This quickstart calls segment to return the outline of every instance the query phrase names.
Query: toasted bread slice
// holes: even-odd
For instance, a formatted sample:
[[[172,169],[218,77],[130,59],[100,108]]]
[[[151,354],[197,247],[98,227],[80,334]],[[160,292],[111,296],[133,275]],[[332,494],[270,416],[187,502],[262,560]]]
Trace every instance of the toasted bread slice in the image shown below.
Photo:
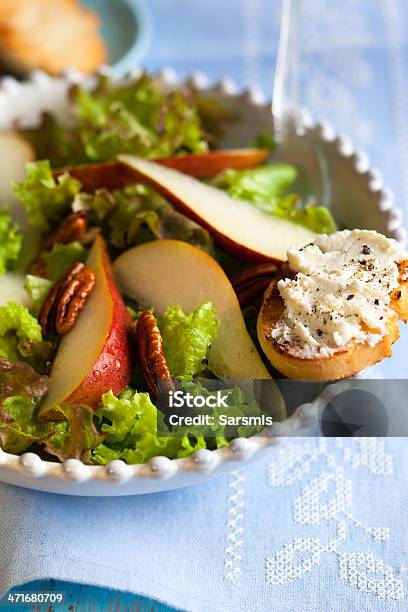
[[[257,326],[259,342],[265,354],[274,368],[288,378],[301,380],[324,381],[337,380],[350,377],[355,375],[369,366],[379,362],[392,355],[392,345],[399,338],[398,319],[408,322],[408,260],[398,263],[400,272],[399,287],[390,294],[391,299],[390,308],[396,313],[387,320],[387,332],[373,347],[368,343],[351,343],[342,351],[337,352],[329,356],[312,358],[304,358],[292,347],[282,347],[272,336],[271,332],[284,311],[284,304],[277,287],[277,279],[272,283],[265,292],[264,301],[259,314]],[[290,274],[289,269],[284,267],[285,274]]]
[[[78,2],[73,0],[20,0],[13,3],[9,0],[0,3],[0,62],[23,74],[38,68],[45,70],[52,74],[57,74],[69,67],[73,67],[85,73],[91,72],[106,61],[106,48],[99,32],[99,19],[93,12],[84,10]]]

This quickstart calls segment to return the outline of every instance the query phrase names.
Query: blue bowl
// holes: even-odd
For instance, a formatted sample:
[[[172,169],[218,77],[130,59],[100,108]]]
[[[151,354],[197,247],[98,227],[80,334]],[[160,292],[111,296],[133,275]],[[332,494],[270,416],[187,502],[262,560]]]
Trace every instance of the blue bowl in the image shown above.
[[[83,5],[97,13],[101,21],[102,33],[108,48],[108,62],[118,74],[137,68],[149,48],[152,36],[152,22],[149,13],[143,0],[83,0]]]

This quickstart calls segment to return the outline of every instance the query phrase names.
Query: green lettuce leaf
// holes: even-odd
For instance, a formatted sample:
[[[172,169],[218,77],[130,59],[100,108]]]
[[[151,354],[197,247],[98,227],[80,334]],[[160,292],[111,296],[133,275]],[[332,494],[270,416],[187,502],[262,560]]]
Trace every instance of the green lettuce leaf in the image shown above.
[[[21,132],[33,145],[39,158],[50,159],[53,167],[114,159],[119,153],[130,153],[146,157],[155,157],[187,152],[198,152],[207,150],[209,145],[215,146],[232,116],[226,105],[201,94],[186,86],[171,90],[163,86],[159,79],[143,74],[136,82],[127,84],[114,84],[104,77],[100,78],[94,90],[90,92],[81,86],[74,86],[70,92],[71,111],[74,118],[70,125],[63,125],[50,115],[45,115],[41,125],[33,129],[26,129]]]
[[[114,459],[121,458],[130,463],[142,463],[159,454],[173,458],[177,457],[177,453],[180,448],[180,440],[167,436],[158,437],[158,419],[163,420],[163,416],[152,403],[148,394],[136,392],[127,388],[117,399],[110,391],[102,397],[102,404],[95,414],[99,422],[99,430],[106,435],[104,443],[95,448],[92,455],[95,462],[104,464]]]
[[[24,286],[28,293],[31,301],[31,311],[37,316],[43,304],[53,285],[53,282],[47,279],[33,275],[26,275]]]
[[[311,205],[302,205],[297,195],[293,194],[276,201],[272,206],[271,211],[275,216],[286,219],[306,227],[317,233],[331,234],[337,231],[337,226],[328,208]]]
[[[94,93],[79,86],[72,91],[72,98],[76,115],[79,121],[81,138],[87,158],[93,161],[104,161],[115,158],[118,154],[127,152],[142,156],[165,156],[180,151],[202,151],[207,149],[201,125],[200,116],[194,103],[181,91],[166,92],[157,80],[143,74],[137,82],[124,86],[115,86],[102,79]]]
[[[12,221],[10,214],[6,209],[0,209],[0,275],[3,275],[9,267],[10,264],[18,259],[22,244],[22,236],[19,232],[19,228],[17,224]]]
[[[74,211],[83,210],[88,212],[92,223],[102,226],[102,232],[113,247],[123,249],[155,239],[176,239],[185,241],[211,253],[214,249],[210,234],[196,223],[174,210],[173,206],[167,202],[152,190],[142,185],[136,185],[126,189],[117,191],[112,194],[103,190],[98,191],[95,195],[79,194],[74,203],[73,207]]]
[[[102,405],[95,414],[99,422],[99,428],[106,436],[104,443],[96,447],[92,452],[93,461],[104,465],[115,459],[122,459],[129,464],[137,464],[144,463],[153,457],[160,455],[172,458],[187,456],[200,448],[206,448],[207,444],[203,436],[194,437],[187,428],[182,428],[170,434],[164,422],[164,416],[152,403],[147,393],[139,393],[127,388],[117,399],[110,391],[102,397]]]
[[[108,215],[116,209],[117,205],[114,194],[106,189],[100,189],[91,194],[83,192],[81,192],[77,195],[72,205],[73,212],[77,212],[84,211],[88,213],[89,219],[91,225],[98,225],[104,221]]]
[[[260,417],[262,413],[260,408],[256,401],[248,399],[245,392],[240,388],[236,386],[224,388],[222,381],[205,381],[195,380],[193,381],[183,381],[181,386],[184,392],[188,393],[193,396],[199,396],[207,398],[216,395],[217,391],[222,395],[228,407],[214,408],[215,409],[208,408],[207,413],[215,417],[215,421],[213,425],[209,425],[207,429],[202,426],[194,428],[189,428],[189,432],[194,434],[198,438],[200,435],[209,440],[214,437],[218,448],[226,445],[232,439],[238,437],[249,437],[260,432],[263,426],[255,425],[221,425],[219,416],[224,415],[230,417],[240,417],[249,416]],[[200,407],[199,414],[203,414],[206,410]],[[191,414],[195,411],[193,408]],[[174,432],[178,431],[177,427]]]
[[[211,302],[205,302],[192,313],[185,314],[180,307],[169,307],[159,322],[159,326],[163,339],[163,347],[170,371],[174,377],[180,378],[185,377],[191,377],[202,371],[207,353],[209,348],[216,338],[219,326],[219,321],[217,317],[215,308]]]
[[[82,405],[64,406],[55,406],[54,410],[61,413],[64,420],[56,424],[53,424],[54,430],[52,434],[48,436],[47,443],[45,449],[47,452],[57,457],[62,461],[72,458],[83,459],[87,458],[88,453],[94,448],[100,445],[104,438],[104,435],[97,431],[94,422],[94,412],[92,408]]]
[[[50,433],[50,424],[40,423],[35,417],[35,412],[39,403],[30,397],[13,396],[3,401],[3,406],[4,412],[13,420],[8,423],[0,422],[0,446],[7,452],[18,454],[30,447],[34,442],[38,443],[44,441]]]
[[[297,171],[295,167],[288,164],[275,164],[262,166],[254,169],[242,170],[227,170],[214,178],[213,182],[218,187],[227,191],[232,197],[255,203],[269,203],[286,195],[293,186],[297,176]]]
[[[42,338],[41,329],[37,319],[32,316],[27,308],[19,304],[10,301],[6,306],[0,306],[0,357],[3,357],[13,362],[19,361],[23,357],[28,357],[31,353],[33,344],[42,342]]]
[[[201,448],[221,448],[229,443],[232,438],[239,436],[247,437],[260,432],[261,426],[223,426],[219,424],[202,426],[177,426],[169,430],[163,415],[151,401],[148,393],[140,393],[128,388],[117,398],[110,391],[103,396],[101,407],[95,412],[99,430],[106,436],[104,442],[91,451],[94,463],[105,464],[116,459],[122,459],[130,464],[144,463],[154,456],[162,455],[171,458],[187,457]],[[253,401],[248,401],[242,389],[234,387],[219,390],[226,399],[229,408],[223,408],[221,413],[230,416],[261,416],[259,406]],[[194,396],[200,395],[206,397],[216,395],[218,389],[208,389],[199,381],[182,381],[180,388]],[[208,408],[208,414],[218,415],[217,410]],[[204,414],[206,410],[200,409],[198,414]],[[194,409],[188,414],[194,417]]]
[[[15,195],[25,208],[30,224],[45,233],[51,230],[54,225],[61,221],[64,216],[70,212],[72,203],[81,186],[79,182],[67,174],[62,175],[57,180],[53,177],[49,160],[27,163],[27,177],[23,182],[12,182]]]
[[[303,203],[296,194],[289,194],[289,190],[293,189],[297,175],[297,171],[293,166],[286,164],[275,164],[247,170],[228,170],[215,177],[212,182],[216,186],[228,192],[232,197],[250,202],[265,212],[304,226],[317,233],[334,233],[338,228],[328,208]]]
[[[106,441],[113,443],[122,442],[129,434],[136,421],[137,416],[145,415],[145,405],[150,409],[150,400],[148,394],[141,394],[133,393],[130,389],[126,389],[119,397],[116,397],[111,390],[102,397],[102,404],[96,414],[97,418],[101,421],[104,421],[101,427],[101,431],[107,434]]]
[[[67,244],[55,243],[51,251],[43,253],[43,257],[46,263],[47,271],[47,276],[49,280],[54,281],[58,280],[62,273],[77,262],[83,262],[87,259],[88,251],[79,242],[75,241]]]

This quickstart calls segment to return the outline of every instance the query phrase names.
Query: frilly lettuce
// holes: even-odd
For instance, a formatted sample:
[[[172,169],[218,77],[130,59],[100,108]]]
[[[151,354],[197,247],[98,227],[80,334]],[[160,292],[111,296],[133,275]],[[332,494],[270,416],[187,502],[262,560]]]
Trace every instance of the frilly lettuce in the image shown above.
[[[275,216],[289,220],[293,222],[304,226],[317,233],[331,234],[337,231],[337,226],[330,212],[327,208],[307,204],[303,205],[296,194],[292,194],[278,200],[274,203],[271,210]]]
[[[182,387],[183,391],[193,396],[209,397],[215,394],[219,391],[224,399],[228,407],[208,409],[208,413],[215,417],[215,421],[213,425],[209,425],[207,430],[201,426],[191,432],[197,437],[201,435],[206,439],[215,438],[218,448],[226,445],[230,439],[238,437],[248,437],[259,432],[262,427],[254,425],[242,425],[233,426],[220,424],[219,416],[224,415],[230,417],[240,417],[249,416],[259,417],[262,413],[260,408],[256,401],[248,399],[245,392],[237,386],[226,388],[222,388],[223,383],[220,381],[205,381],[195,380],[182,382]],[[203,409],[200,409],[200,413],[203,414]]]
[[[37,407],[38,402],[31,398],[18,396],[12,396],[3,401],[3,411],[11,418],[11,422],[2,422],[0,419],[0,445],[5,451],[17,454],[27,449],[35,442],[41,442],[48,436],[50,429],[50,425],[38,422],[34,417],[34,413]]]
[[[223,104],[202,95],[186,85],[169,92],[157,78],[145,74],[133,83],[116,85],[101,76],[94,91],[90,92],[81,86],[74,86],[70,92],[71,111],[74,118],[70,126],[65,126],[49,115],[44,116],[42,124],[37,128],[23,130],[23,134],[33,145],[39,158],[49,158],[54,167],[114,159],[118,154],[127,152],[148,157],[166,156],[184,152],[200,152],[216,144],[230,118],[230,112]]]
[[[24,286],[30,298],[31,302],[31,308],[32,312],[36,315],[38,314],[45,299],[49,293],[54,283],[46,278],[40,277],[33,275],[26,275]]]
[[[31,353],[33,344],[42,342],[41,328],[36,318],[31,315],[27,308],[22,305],[10,302],[5,306],[0,306],[0,357],[3,357],[13,362],[19,361],[23,357],[28,357]]]
[[[39,401],[47,393],[49,381],[47,377],[38,375],[28,364],[21,362],[13,364],[0,357],[0,445],[6,452],[19,453],[29,447],[34,442],[43,441],[50,431],[50,425],[39,423],[36,419],[36,411]]]
[[[142,463],[159,454],[171,457],[177,457],[177,453],[180,447],[180,443],[177,439],[169,437],[159,437],[157,431],[158,419],[163,419],[163,415],[155,407],[147,393],[139,393],[127,388],[118,398],[110,391],[103,396],[101,406],[95,414],[99,422],[99,428],[106,436],[104,443],[94,449],[92,455],[95,461],[103,464],[117,458],[122,458],[130,463]]]
[[[113,193],[106,189],[102,188],[97,190],[93,193],[80,192],[73,201],[72,208],[73,212],[84,211],[88,213],[91,224],[99,225],[107,218],[110,213],[114,211],[117,206],[117,202]]]
[[[297,174],[296,168],[288,164],[275,164],[247,170],[227,170],[213,179],[213,184],[222,189],[226,190],[232,197],[250,202],[265,212],[307,227],[317,233],[333,233],[338,229],[330,212],[327,208],[302,203],[298,196],[288,193],[293,189]]]
[[[184,457],[202,448],[206,448],[207,444],[202,434],[195,437],[188,428],[180,428],[175,432],[161,435],[157,432],[166,432],[163,414],[155,407],[147,393],[138,393],[128,387],[117,399],[111,391],[104,395],[102,399],[102,405],[96,413],[96,417],[99,421],[99,428],[106,436],[104,443],[96,447],[91,454],[96,463],[105,464],[115,459],[124,459],[128,464],[144,463],[154,456],[161,455],[171,458]],[[212,439],[212,444],[216,447],[216,442]]]
[[[227,170],[214,178],[215,185],[227,191],[232,197],[255,203],[269,203],[276,199],[285,196],[292,187],[297,177],[297,171],[294,166],[287,164],[275,164],[257,167],[259,168],[244,170]]]
[[[87,249],[78,242],[76,241],[67,244],[58,243],[54,244],[51,251],[43,253],[42,256],[46,263],[47,271],[47,278],[52,281],[56,281],[64,271],[77,262],[84,262],[88,253]]]
[[[105,464],[116,459],[124,459],[128,464],[144,463],[154,456],[161,455],[174,459],[188,456],[202,448],[220,448],[228,444],[231,439],[238,436],[248,437],[259,432],[260,427],[252,426],[233,427],[220,425],[216,422],[215,426],[178,426],[169,431],[163,415],[151,401],[148,393],[139,393],[129,388],[116,398],[111,391],[103,396],[101,406],[97,411],[98,429],[106,436],[104,442],[91,451],[94,463]],[[223,408],[221,413],[230,416],[260,416],[260,410],[256,402],[247,400],[245,393],[236,387],[220,391],[225,398],[229,408]],[[187,393],[206,397],[216,394],[217,390],[205,388],[199,381],[181,382],[181,388]],[[218,415],[217,409],[208,409],[209,414]]]
[[[22,242],[22,237],[19,231],[18,225],[12,221],[10,214],[6,209],[0,209],[0,275],[5,273],[11,263],[16,261],[20,253]]]
[[[103,189],[99,190],[94,194],[79,193],[73,204],[73,211],[84,211],[88,212],[91,224],[100,226],[104,235],[113,247],[123,249],[148,241],[162,238],[183,240],[211,253],[213,249],[212,241],[208,232],[196,223],[174,210],[173,206],[167,202],[151,189],[142,185],[137,185],[110,193]]]
[[[82,405],[64,405],[54,407],[55,411],[59,412],[64,420],[57,423],[53,423],[53,432],[48,436],[45,451],[56,456],[62,461],[70,458],[74,458],[88,460],[87,454],[94,448],[101,444],[105,436],[96,430],[94,419],[94,412],[92,408]]]
[[[181,91],[165,92],[158,80],[143,74],[139,80],[126,86],[114,87],[102,78],[97,89],[90,93],[80,86],[71,91],[75,112],[79,121],[81,138],[87,158],[94,161],[102,161],[112,159],[121,153],[127,152],[144,156],[166,156],[178,151],[200,151],[208,149],[202,131],[199,113],[193,102]]]
[[[55,406],[54,411],[60,414],[62,420],[44,422],[39,419],[37,415],[39,403],[48,391],[49,381],[48,377],[37,374],[27,363],[19,362],[14,364],[0,357],[0,446],[8,452],[19,453],[28,448],[34,443],[45,445],[45,449],[48,453],[57,456],[61,461],[71,458],[82,458],[87,459],[87,454],[96,446],[100,445],[104,437],[95,427],[93,410],[86,406],[77,405],[73,406]]]
[[[68,213],[75,197],[79,191],[81,186],[79,182],[67,174],[62,175],[58,179],[54,179],[49,160],[27,163],[27,177],[23,182],[12,182],[15,195],[22,204],[26,211],[27,217],[31,225],[46,233]]]
[[[215,308],[211,302],[205,302],[192,313],[185,314],[179,306],[168,308],[164,315],[158,322],[163,339],[163,347],[170,371],[174,377],[180,378],[185,377],[191,377],[203,370],[206,356],[209,348],[216,338],[219,326],[219,321],[217,317]]]

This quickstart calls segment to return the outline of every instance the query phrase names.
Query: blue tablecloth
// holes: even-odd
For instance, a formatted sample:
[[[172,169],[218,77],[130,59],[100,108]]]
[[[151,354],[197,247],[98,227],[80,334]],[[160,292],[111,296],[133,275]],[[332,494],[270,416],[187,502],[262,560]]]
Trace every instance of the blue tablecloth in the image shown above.
[[[79,603],[82,610],[168,609],[143,599],[143,594],[178,608],[193,610],[350,611],[402,611],[408,609],[408,470],[408,446],[404,439],[295,440],[246,470],[192,489],[134,499],[75,499],[31,492],[0,485],[0,588],[25,581],[50,578],[137,592],[138,596],[81,586],[47,583],[47,587],[67,590],[68,603]],[[355,142],[368,152],[396,194],[400,207],[408,208],[408,8],[404,0],[341,0],[305,0],[307,17],[303,35],[301,103],[316,116],[329,119],[339,131],[351,134]],[[202,2],[187,0],[149,0],[155,31],[153,46],[144,64],[151,70],[171,66],[182,76],[199,69],[214,80],[229,75],[241,86],[249,85],[270,93],[276,54],[280,3],[266,0],[209,0]],[[386,377],[405,377],[407,373],[408,334],[405,330],[392,359],[381,368]]]

